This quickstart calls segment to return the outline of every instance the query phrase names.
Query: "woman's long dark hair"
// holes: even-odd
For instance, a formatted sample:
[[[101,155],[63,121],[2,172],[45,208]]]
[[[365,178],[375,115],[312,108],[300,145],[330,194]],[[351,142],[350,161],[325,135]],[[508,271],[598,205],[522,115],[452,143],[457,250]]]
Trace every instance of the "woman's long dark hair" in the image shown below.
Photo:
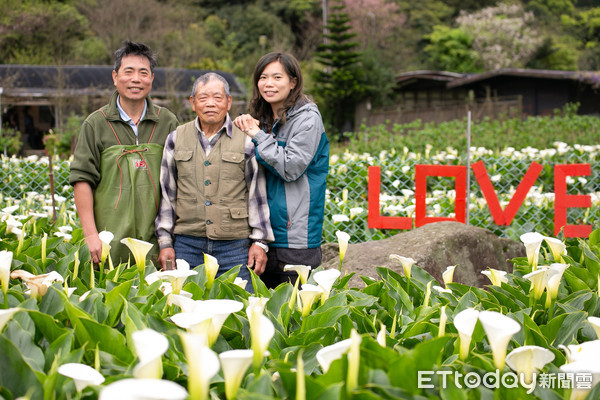
[[[264,100],[258,89],[258,82],[261,75],[266,67],[273,62],[280,62],[291,80],[295,79],[296,85],[290,92],[282,107],[278,109],[276,113],[278,118],[282,124],[286,122],[286,114],[290,108],[300,101],[304,102],[309,100],[303,93],[303,81],[301,69],[299,64],[295,57],[286,53],[276,52],[272,52],[263,56],[256,64],[253,75],[253,94],[250,103],[250,113],[262,123],[260,124],[267,124],[266,128],[270,130],[274,122],[273,110],[270,103]]]

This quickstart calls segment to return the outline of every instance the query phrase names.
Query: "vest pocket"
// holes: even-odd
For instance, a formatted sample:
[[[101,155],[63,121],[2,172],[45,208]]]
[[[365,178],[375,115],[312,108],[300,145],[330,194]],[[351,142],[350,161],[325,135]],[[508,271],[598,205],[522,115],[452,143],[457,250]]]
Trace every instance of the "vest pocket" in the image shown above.
[[[193,155],[193,151],[189,151],[175,150],[174,153],[174,159],[176,163],[178,176],[188,176],[193,175],[194,168],[194,164],[191,160]]]
[[[244,173],[245,169],[245,157],[243,153],[235,152],[223,152],[221,156],[222,163],[221,168],[220,175],[221,179],[228,180],[234,180],[244,182],[245,177]]]
[[[224,216],[222,227],[223,231],[231,232],[236,231],[242,232],[248,230],[248,212],[247,207],[240,207],[236,208],[230,208],[227,210],[223,210],[225,211]]]

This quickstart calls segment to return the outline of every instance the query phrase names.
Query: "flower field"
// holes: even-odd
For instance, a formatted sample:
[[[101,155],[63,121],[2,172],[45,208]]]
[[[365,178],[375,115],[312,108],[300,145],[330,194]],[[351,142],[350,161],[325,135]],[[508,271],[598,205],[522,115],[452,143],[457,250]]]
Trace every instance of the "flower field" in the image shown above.
[[[483,289],[452,283],[453,265],[444,274],[443,287],[410,259],[392,255],[403,275],[380,267],[377,279],[363,276],[364,290],[347,287],[352,275],[333,270],[314,270],[307,278],[308,270],[296,265],[302,281],[299,285],[284,284],[269,291],[253,273],[251,283],[237,280],[238,267],[215,279],[216,261],[206,256],[204,264],[193,268],[178,260],[176,271],[158,272],[146,256],[148,248],[137,240],[123,239],[132,251],[131,263],[114,266],[108,257],[98,269],[92,268],[78,227],[61,237],[45,233],[52,229],[46,217],[28,217],[18,235],[6,232],[12,209],[4,210],[0,225],[0,280],[3,288],[0,303],[0,398],[53,399],[420,399],[435,398],[458,399],[482,398],[597,399],[600,394],[598,359],[600,352],[599,297],[600,255],[600,230],[594,231],[589,240],[559,240],[531,232],[521,237],[528,256],[514,261],[514,272],[486,271],[491,284]],[[245,285],[253,285],[253,296],[243,289]]]
[[[121,239],[133,251],[129,264],[114,265],[109,257],[96,269],[90,262],[74,208],[68,178],[68,161],[53,162],[54,198],[49,195],[48,159],[1,159],[0,185],[0,399],[336,399],[600,399],[600,371],[597,361],[600,354],[600,229],[596,229],[588,239],[558,239],[551,236],[553,216],[552,165],[559,163],[589,163],[593,174],[568,181],[569,193],[590,194],[593,207],[568,214],[573,222],[597,225],[599,211],[598,146],[570,146],[559,144],[552,150],[507,150],[501,154],[474,148],[472,159],[484,161],[504,208],[533,158],[545,167],[511,226],[495,227],[476,184],[471,182],[471,223],[523,241],[528,257],[514,259],[514,272],[484,271],[491,283],[483,289],[452,282],[454,266],[449,267],[440,283],[409,259],[391,254],[402,274],[380,267],[377,277],[362,277],[364,289],[349,287],[351,272],[320,269],[310,272],[297,265],[301,282],[268,290],[253,273],[251,283],[237,280],[238,267],[215,279],[216,261],[206,256],[204,265],[190,266],[178,259],[176,271],[158,272],[139,241],[102,234],[107,246]],[[382,166],[381,215],[410,215],[414,210],[414,164],[465,165],[456,151],[416,154],[406,151],[385,151],[376,155],[347,153],[331,157],[324,241],[361,241],[383,238],[395,232],[367,229],[366,180],[368,164]],[[428,214],[449,215],[454,209],[451,180],[440,178],[428,187]],[[52,223],[53,203],[57,219]],[[253,295],[243,288],[253,286]]]

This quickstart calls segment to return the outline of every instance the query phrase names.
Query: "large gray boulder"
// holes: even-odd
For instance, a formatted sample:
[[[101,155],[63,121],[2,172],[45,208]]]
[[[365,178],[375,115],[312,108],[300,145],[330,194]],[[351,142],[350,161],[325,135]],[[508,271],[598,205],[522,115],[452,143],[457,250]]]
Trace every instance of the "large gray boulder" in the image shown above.
[[[353,244],[349,245],[343,264],[343,270],[378,279],[375,267],[387,267],[402,274],[402,267],[398,262],[388,259],[391,253],[415,259],[417,265],[427,271],[442,284],[442,274],[449,265],[457,265],[454,274],[454,282],[481,287],[491,282],[480,272],[490,268],[512,272],[512,264],[508,261],[514,257],[525,257],[525,247],[521,242],[499,237],[488,230],[455,222],[446,221],[429,224],[382,240]],[[323,245],[323,267],[328,268],[338,268],[339,264],[338,243],[332,243]],[[351,286],[362,287],[362,281],[355,276],[350,282]]]

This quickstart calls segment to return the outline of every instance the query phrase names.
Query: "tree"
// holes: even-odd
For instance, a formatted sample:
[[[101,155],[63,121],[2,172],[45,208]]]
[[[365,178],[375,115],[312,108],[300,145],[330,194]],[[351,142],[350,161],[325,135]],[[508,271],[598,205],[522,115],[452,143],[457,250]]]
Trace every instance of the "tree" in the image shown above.
[[[484,70],[493,70],[511,67],[523,67],[533,56],[543,41],[534,27],[535,20],[532,12],[525,12],[522,6],[518,4],[508,4],[502,3],[495,7],[488,7],[471,14],[462,12],[457,19],[458,27],[473,38],[473,47],[479,54]]]
[[[321,111],[328,128],[339,134],[353,129],[355,107],[365,95],[367,88],[364,82],[363,74],[359,62],[361,54],[354,50],[359,44],[351,40],[357,35],[351,32],[350,20],[345,10],[345,5],[337,1],[332,7],[326,26],[329,33],[323,36],[328,41],[320,45],[315,55],[318,62],[325,67],[321,70],[316,70],[314,75],[315,83],[314,93],[321,102]]]
[[[443,25],[436,25],[432,33],[426,37],[430,40],[430,44],[425,47],[425,52],[428,54],[430,62],[433,68],[443,70],[462,73],[477,72],[481,72],[479,54],[472,48],[473,39],[470,35],[458,28],[453,29]]]

